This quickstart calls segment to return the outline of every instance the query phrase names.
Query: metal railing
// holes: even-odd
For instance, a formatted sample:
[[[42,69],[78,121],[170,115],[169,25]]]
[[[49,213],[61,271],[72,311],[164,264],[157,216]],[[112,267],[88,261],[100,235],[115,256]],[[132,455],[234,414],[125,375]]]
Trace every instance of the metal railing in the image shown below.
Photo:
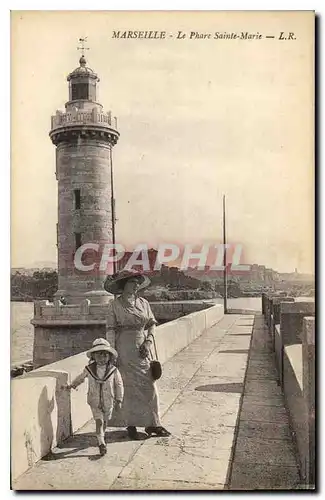
[[[58,113],[51,117],[51,128],[52,130],[59,127],[64,126],[68,124],[97,124],[106,125],[110,127],[117,128],[117,117],[112,117],[110,112],[106,113],[101,113],[96,111],[88,112],[77,111],[77,112]]]

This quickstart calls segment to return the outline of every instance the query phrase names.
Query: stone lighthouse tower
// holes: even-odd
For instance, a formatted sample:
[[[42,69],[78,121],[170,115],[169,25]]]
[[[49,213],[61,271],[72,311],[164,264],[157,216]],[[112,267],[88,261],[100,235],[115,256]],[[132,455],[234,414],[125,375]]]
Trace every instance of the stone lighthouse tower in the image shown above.
[[[56,148],[56,176],[58,183],[58,212],[57,235],[58,261],[58,291],[52,304],[47,301],[36,301],[34,307],[34,345],[33,362],[35,367],[50,363],[86,350],[95,338],[105,336],[107,312],[107,303],[114,297],[104,290],[104,282],[108,273],[105,267],[101,269],[99,263],[104,245],[113,242],[112,187],[112,150],[119,137],[117,129],[116,119],[112,120],[111,112],[104,112],[103,107],[97,100],[97,86],[99,79],[96,73],[88,67],[83,51],[79,61],[79,66],[68,75],[69,99],[65,105],[65,111],[57,111],[51,119],[50,137]],[[84,252],[85,244],[89,248]],[[65,301],[59,300],[64,295]]]
[[[56,148],[56,176],[58,183],[58,214],[57,237],[58,259],[58,288],[57,297],[64,296],[68,303],[78,303],[86,297],[90,298],[92,303],[105,303],[111,297],[102,287],[107,273],[106,269],[100,269],[99,262],[101,251],[106,243],[112,243],[111,171],[112,159],[112,149],[120,136],[116,128],[116,118],[112,124],[111,112],[104,112],[102,105],[97,102],[97,86],[99,79],[96,73],[88,67],[83,53],[77,68],[68,75],[69,91],[69,99],[65,106],[65,112],[58,111],[52,116],[50,137]],[[83,260],[80,260],[80,251],[76,253],[81,246],[88,243],[99,245],[99,250],[88,250],[82,253]],[[77,255],[83,267],[77,265]],[[89,270],[85,271],[86,262]]]

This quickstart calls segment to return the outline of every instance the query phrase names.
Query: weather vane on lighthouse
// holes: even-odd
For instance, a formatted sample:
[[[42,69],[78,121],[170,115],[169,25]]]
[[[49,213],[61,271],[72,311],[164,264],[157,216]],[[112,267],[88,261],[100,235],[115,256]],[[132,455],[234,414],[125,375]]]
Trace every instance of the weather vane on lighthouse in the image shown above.
[[[89,50],[89,47],[85,47],[85,43],[87,42],[87,37],[83,37],[85,38],[79,38],[79,44],[81,44],[81,47],[77,47],[77,50],[81,50],[82,52],[82,56],[84,56],[84,52],[85,50]]]

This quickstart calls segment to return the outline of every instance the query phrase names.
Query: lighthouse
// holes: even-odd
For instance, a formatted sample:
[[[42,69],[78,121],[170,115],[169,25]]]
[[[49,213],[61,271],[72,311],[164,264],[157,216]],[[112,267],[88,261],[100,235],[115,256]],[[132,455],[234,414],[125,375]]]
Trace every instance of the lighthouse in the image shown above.
[[[85,48],[83,42],[79,66],[67,76],[69,98],[63,111],[58,110],[51,118],[50,138],[56,149],[55,173],[58,184],[58,211],[57,234],[58,270],[58,289],[53,302],[39,300],[34,302],[34,316],[31,322],[34,326],[33,364],[35,368],[48,364],[87,350],[94,340],[99,337],[105,337],[108,314],[107,303],[114,298],[104,288],[104,283],[109,270],[100,267],[101,253],[105,245],[115,243],[112,155],[112,151],[119,138],[116,118],[113,118],[111,112],[105,112],[97,97],[98,76],[88,65],[84,54]],[[78,256],[83,267],[78,266]],[[93,247],[93,251],[83,250]],[[114,337],[110,341],[114,346]]]
[[[108,270],[99,266],[102,251],[105,245],[113,242],[114,220],[112,197],[112,150],[119,137],[117,129],[116,118],[112,118],[111,112],[105,112],[102,105],[97,101],[97,87],[99,80],[98,75],[87,65],[83,45],[79,65],[67,76],[69,96],[64,112],[58,110],[51,120],[50,138],[56,147],[56,166],[55,173],[58,184],[58,213],[57,236],[58,268],[58,290],[55,298],[64,296],[68,304],[80,303],[84,298],[89,298],[92,303],[104,303],[110,300],[110,295],[105,291],[103,286]]]

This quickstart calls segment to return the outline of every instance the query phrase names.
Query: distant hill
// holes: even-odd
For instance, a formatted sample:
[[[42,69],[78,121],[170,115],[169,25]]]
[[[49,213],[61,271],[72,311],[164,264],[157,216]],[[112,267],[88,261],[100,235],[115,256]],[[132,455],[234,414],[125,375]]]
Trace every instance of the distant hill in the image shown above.
[[[40,269],[47,268],[57,269],[57,262],[55,261],[35,261],[27,268],[36,268]]]
[[[293,273],[279,273],[279,278],[280,280],[289,281],[299,281],[314,282],[315,280],[315,276],[311,274]]]
[[[11,271],[11,300],[16,301],[32,301],[35,299],[43,299],[52,300],[53,296],[57,289],[58,279],[56,270],[50,269],[35,270],[34,272],[30,269],[18,268],[21,270]]]
[[[57,265],[55,262],[49,261],[37,261],[32,264],[33,265],[28,266],[14,267],[11,268],[11,274],[14,274],[19,273],[24,275],[31,276],[35,273],[34,272],[40,271],[44,271],[49,272],[58,270],[57,269]]]

